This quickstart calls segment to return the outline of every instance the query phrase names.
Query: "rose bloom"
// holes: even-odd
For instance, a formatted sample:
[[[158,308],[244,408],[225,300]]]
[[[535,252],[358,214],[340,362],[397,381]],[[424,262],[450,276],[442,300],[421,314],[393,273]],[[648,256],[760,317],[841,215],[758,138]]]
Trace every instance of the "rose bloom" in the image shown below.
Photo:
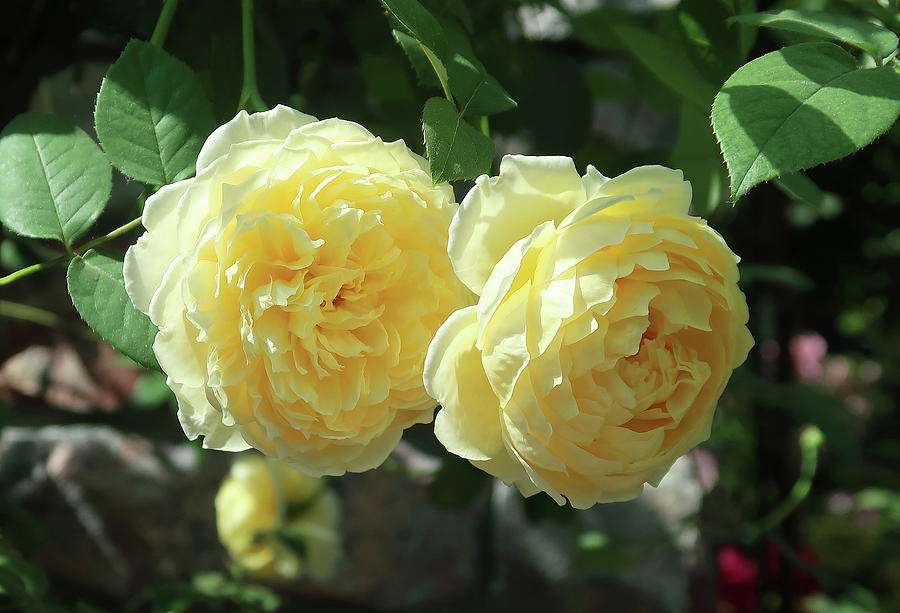
[[[688,214],[692,191],[681,172],[657,166],[640,167],[609,180],[592,167],[580,178],[570,158],[505,156],[498,177],[479,177],[450,226],[449,253],[458,277],[479,296],[478,304],[456,311],[441,327],[430,347],[425,366],[425,386],[443,407],[436,418],[435,433],[446,448],[529,495],[542,490],[561,503],[584,509],[599,501],[620,501],[638,496],[645,481],[655,485],[678,457],[708,437],[714,409],[733,369],[744,360],[753,342],[747,329],[748,309],[738,286],[737,257],[704,221]]]
[[[205,447],[237,451],[252,446],[314,475],[362,471],[378,466],[395,446],[406,426],[431,420],[436,403],[426,394],[422,381],[424,356],[435,331],[451,312],[472,301],[471,294],[455,279],[446,250],[449,223],[456,208],[449,185],[433,185],[427,162],[407,149],[402,141],[386,143],[355,123],[337,119],[319,120],[281,105],[270,111],[249,115],[243,112],[211,134],[199,154],[196,177],[164,187],[146,201],[142,222],[148,230],[126,254],[124,269],[126,291],[137,309],[147,314],[159,330],[152,348],[178,401],[180,423],[190,439],[203,435]]]
[[[307,476],[283,463],[254,454],[238,457],[215,497],[216,518],[219,537],[232,559],[244,569],[255,576],[273,579],[294,579],[304,575],[320,581],[330,578],[335,572],[341,550],[339,527],[340,507],[338,498],[321,479]]]

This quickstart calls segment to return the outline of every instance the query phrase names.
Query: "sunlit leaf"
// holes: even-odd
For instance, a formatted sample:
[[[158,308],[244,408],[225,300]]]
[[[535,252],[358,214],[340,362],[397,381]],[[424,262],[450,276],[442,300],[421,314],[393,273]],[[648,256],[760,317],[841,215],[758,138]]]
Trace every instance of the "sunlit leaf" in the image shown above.
[[[844,15],[828,13],[816,10],[800,10],[786,9],[739,15],[730,19],[732,21],[794,32],[847,43],[857,47],[873,55],[883,58],[890,54],[898,46],[898,36],[889,30],[861,19]]]
[[[101,150],[85,132],[61,118],[44,113],[31,112],[20,115],[7,125],[0,136],[0,222],[15,232],[29,237],[58,239],[68,245],[91,227],[106,205],[111,191],[111,169]]]
[[[431,98],[426,103],[423,115],[423,131],[434,182],[471,178],[489,172],[493,157],[494,146],[492,141],[465,121],[452,103],[443,98]]]
[[[214,127],[212,108],[200,83],[187,66],[158,47],[138,40],[131,40],[119,58],[110,68],[100,88],[95,113],[96,130],[101,143],[111,162],[125,174],[144,183],[165,185],[194,175],[197,156],[204,141]]]
[[[769,53],[742,66],[726,81],[713,103],[712,122],[730,175],[732,199],[737,199],[758,184],[776,177],[843,157],[870,143],[892,125],[900,113],[900,75],[891,67],[859,69],[854,58],[843,49],[830,43],[803,43]]]

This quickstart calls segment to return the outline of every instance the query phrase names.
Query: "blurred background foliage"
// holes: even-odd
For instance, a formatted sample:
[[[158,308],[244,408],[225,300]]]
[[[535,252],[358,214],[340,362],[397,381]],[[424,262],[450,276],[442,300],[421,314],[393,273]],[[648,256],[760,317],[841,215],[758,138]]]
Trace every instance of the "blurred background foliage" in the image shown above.
[[[541,495],[527,500],[441,449],[426,426],[413,428],[381,470],[331,480],[342,499],[345,559],[333,580],[256,583],[230,564],[216,537],[212,500],[232,458],[184,442],[162,375],[142,370],[96,339],[82,324],[67,298],[62,268],[3,287],[0,299],[0,611],[292,611],[460,610],[713,612],[792,611],[851,613],[900,611],[900,422],[895,405],[900,385],[900,266],[900,128],[896,126],[873,145],[839,161],[762,185],[731,206],[724,165],[708,120],[712,98],[728,76],[749,59],[805,39],[804,35],[726,23],[728,16],[759,10],[795,8],[863,16],[900,30],[897,2],[885,0],[522,0],[422,0],[439,20],[467,33],[478,57],[519,106],[489,119],[498,159],[503,153],[564,154],[613,176],[638,165],[659,163],[683,169],[694,186],[694,212],[707,218],[742,258],[742,286],[748,297],[756,347],[722,398],[711,440],[678,463],[662,485],[635,501],[576,512]],[[256,11],[258,81],[263,99],[319,116],[348,118],[424,154],[420,109],[440,89],[418,80],[376,0],[257,0]],[[88,131],[100,79],[131,37],[148,39],[160,11],[158,0],[7,0],[0,8],[0,58],[5,93],[0,99],[0,126],[28,108],[56,113]],[[238,0],[182,0],[165,47],[196,71],[211,98],[219,124],[234,116],[241,88],[240,8]],[[0,233],[0,275],[57,254],[55,246]],[[96,231],[107,231],[132,218],[141,186],[116,175],[112,200]]]

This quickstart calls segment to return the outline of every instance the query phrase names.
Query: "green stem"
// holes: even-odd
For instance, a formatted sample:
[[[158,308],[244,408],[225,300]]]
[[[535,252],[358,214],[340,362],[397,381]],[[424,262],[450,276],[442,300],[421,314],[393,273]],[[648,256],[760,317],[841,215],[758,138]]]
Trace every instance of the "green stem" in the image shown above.
[[[254,24],[253,15],[253,0],[242,0],[242,40],[243,62],[243,83],[239,101],[239,108],[254,111],[264,111],[268,109],[259,92],[257,82],[256,70]]]
[[[760,536],[772,531],[786,519],[803,501],[808,495],[811,490],[813,480],[817,469],[819,449],[824,441],[823,433],[816,426],[806,426],[802,431],[800,437],[801,459],[800,473],[786,499],[759,523],[756,534]]]
[[[82,254],[90,249],[105,243],[136,228],[141,222],[141,218],[139,217],[115,229],[103,236],[88,242],[74,250],[68,250],[66,254],[58,257],[23,268],[0,278],[0,286],[8,284],[21,278],[44,270],[63,262],[66,262],[75,257]]]
[[[30,322],[52,328],[57,328],[60,323],[60,317],[54,313],[35,307],[29,305],[12,302],[4,300],[0,300],[0,316],[8,317]]]
[[[489,118],[485,115],[486,116],[481,116],[480,121],[480,128],[483,134],[489,138],[490,138]]]
[[[150,39],[150,44],[160,47],[163,46],[175,12],[180,0],[164,0],[164,3]]]
[[[23,268],[3,277],[0,277],[0,286],[13,282],[22,277],[42,271],[55,265],[69,260],[71,255],[67,254],[41,263],[36,264]]]
[[[287,504],[281,475],[278,471],[276,464],[277,461],[268,456],[264,458],[273,484],[273,489],[275,496],[277,515],[277,527],[281,527],[285,523]]]
[[[106,234],[91,241],[78,248],[77,252],[80,255],[91,249],[117,237],[130,231],[140,225],[142,217],[138,217]]]

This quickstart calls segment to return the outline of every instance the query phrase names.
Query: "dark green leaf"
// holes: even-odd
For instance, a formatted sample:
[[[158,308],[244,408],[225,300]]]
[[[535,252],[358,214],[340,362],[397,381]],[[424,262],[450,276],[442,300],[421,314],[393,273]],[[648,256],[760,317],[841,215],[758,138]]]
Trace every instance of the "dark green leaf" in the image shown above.
[[[69,245],[92,226],[109,199],[111,187],[111,168],[97,145],[84,131],[56,116],[35,112],[18,115],[0,134],[0,221],[13,231],[26,236],[57,239]]]
[[[467,32],[472,33],[474,29],[474,23],[470,12],[466,4],[465,0],[438,0],[437,3],[441,12],[442,16],[453,16],[460,22]]]
[[[892,126],[900,111],[900,76],[889,66],[873,69],[858,69],[855,59],[841,48],[830,43],[803,43],[772,52],[750,62],[736,71],[726,82],[714,101],[712,113],[713,126],[729,171],[732,199],[737,199],[758,184],[776,177],[843,157],[868,144]]]
[[[883,24],[894,32],[900,35],[900,12],[890,6],[883,6],[876,0],[843,0],[844,3],[852,5],[861,10],[876,18]]]
[[[815,10],[799,10],[785,9],[734,16],[731,20],[754,25],[795,32],[821,38],[840,41],[853,45],[872,55],[882,58],[890,54],[898,45],[898,36],[887,29],[857,18],[844,15],[827,13]]]
[[[476,59],[469,59],[456,52],[448,65],[448,73],[451,92],[462,109],[462,113],[468,115],[489,115],[499,113],[516,107],[516,103],[502,87],[493,76],[489,75],[482,64]]]
[[[490,479],[487,474],[473,466],[467,461],[456,456],[448,455],[443,458],[442,464],[428,488],[429,503],[436,508],[444,510],[458,510],[466,508],[472,505],[490,483]]]
[[[158,47],[136,40],[131,40],[120,57],[110,68],[100,88],[95,114],[97,134],[112,163],[128,176],[146,183],[164,185],[189,177],[195,172],[196,158],[205,139],[214,127],[212,109],[199,81],[187,66]]]
[[[47,579],[41,569],[26,562],[18,556],[3,552],[0,556],[0,594],[4,594],[17,601],[27,601],[41,598],[47,590]]]
[[[676,29],[683,41],[686,53],[699,72],[712,83],[721,84],[745,60],[747,47],[744,38],[754,36],[757,28],[741,24],[726,25],[726,21],[733,13],[725,0],[682,0],[678,5],[673,15],[673,26],[677,23]]]
[[[74,258],[69,265],[67,276],[68,289],[74,305],[87,324],[114,347],[127,356],[146,367],[159,370],[159,366],[152,351],[152,346],[157,330],[147,316],[135,309],[125,291],[122,261],[91,250],[82,256]]]
[[[780,286],[800,292],[808,291],[814,288],[814,282],[806,275],[796,269],[785,266],[758,264],[741,264],[740,269],[740,283],[743,288],[755,283],[767,283]]]
[[[794,200],[789,206],[786,212],[788,218],[795,226],[806,227],[820,218],[832,218],[840,214],[843,207],[842,199],[838,195],[831,192],[824,192],[804,173],[798,172],[782,176],[776,180],[776,185]]]
[[[450,57],[447,63],[450,90],[463,114],[471,116],[496,114],[516,107],[516,103],[493,76],[489,75],[484,66],[476,57],[467,37],[461,28],[454,24],[449,24],[446,32],[448,43],[451,49]]]
[[[413,37],[429,48],[439,58],[444,58],[447,47],[443,31],[439,23],[430,12],[426,9],[416,0],[381,0],[382,4],[404,29]]]
[[[727,179],[724,166],[721,161],[707,114],[698,109],[695,105],[684,102],[680,112],[677,141],[670,157],[671,165],[682,170],[692,186],[694,213],[702,216],[708,216],[725,198]]]
[[[601,49],[621,48],[671,90],[706,110],[715,94],[715,87],[705,79],[693,65],[685,50],[651,31],[629,16],[598,9],[573,18],[573,26],[577,37],[586,43]]]
[[[433,180],[437,182],[471,178],[489,172],[494,152],[494,145],[492,140],[474,128],[465,121],[452,103],[443,98],[431,98],[426,103],[423,115],[423,130],[428,157],[430,161]]]
[[[770,382],[760,379],[754,391],[761,402],[772,407],[780,408],[792,414],[799,424],[811,424],[817,426],[825,436],[831,451],[839,462],[844,463],[846,467],[857,465],[861,460],[861,447],[854,433],[853,415],[842,399],[825,389],[800,383],[795,383],[775,385]]]
[[[437,76],[424,50],[419,42],[414,38],[398,30],[393,30],[392,34],[403,49],[419,80],[424,85],[434,87],[441,87]]]
[[[623,23],[614,27],[614,31],[622,45],[631,53],[632,57],[641,63],[664,84],[681,96],[706,109],[715,94],[715,88],[699,74],[686,55],[673,48],[671,44],[659,36],[644,28]]]
[[[806,174],[800,172],[783,175],[777,181],[778,186],[789,195],[796,199],[805,201],[811,204],[817,204],[821,202],[823,198],[823,194],[816,184]]]

